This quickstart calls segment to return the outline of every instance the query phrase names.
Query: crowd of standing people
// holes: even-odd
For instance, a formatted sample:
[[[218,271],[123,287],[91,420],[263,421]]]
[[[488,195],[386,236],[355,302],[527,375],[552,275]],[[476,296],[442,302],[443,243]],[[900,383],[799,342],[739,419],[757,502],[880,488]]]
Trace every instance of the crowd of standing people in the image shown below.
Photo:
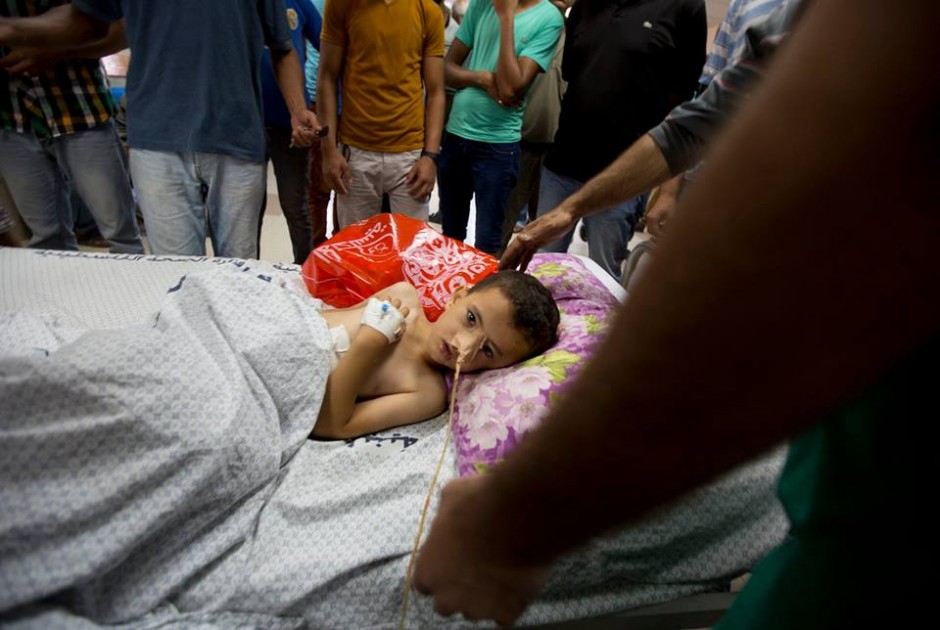
[[[31,248],[75,249],[82,223],[96,229],[111,252],[205,256],[207,238],[216,256],[261,257],[261,231],[268,199],[266,163],[270,162],[291,241],[292,261],[299,264],[335,231],[384,210],[438,223],[445,234],[462,241],[472,229],[477,249],[501,255],[516,229],[557,207],[680,103],[693,96],[705,56],[706,20],[704,0],[660,0],[640,3],[599,0],[528,0],[387,2],[381,6],[355,0],[271,0],[233,8],[218,2],[202,2],[194,12],[113,0],[24,1],[0,3],[0,36],[8,51],[0,61],[7,90],[0,94],[0,184]],[[583,220],[589,255],[618,280],[632,234],[646,209],[646,190]],[[132,59],[126,82],[127,137],[121,141],[113,120],[118,109],[98,59],[130,47]],[[541,247],[549,252],[569,249],[573,227]],[[432,216],[430,202],[436,189],[440,207]],[[16,242],[12,228],[5,228],[6,242]],[[201,30],[204,23],[231,26]]]

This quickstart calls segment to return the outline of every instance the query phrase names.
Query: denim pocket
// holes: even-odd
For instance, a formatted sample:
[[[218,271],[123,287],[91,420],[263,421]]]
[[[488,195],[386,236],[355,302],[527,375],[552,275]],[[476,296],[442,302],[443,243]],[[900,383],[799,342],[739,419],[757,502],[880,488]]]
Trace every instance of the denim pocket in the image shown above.
[[[514,143],[481,143],[480,143],[485,153],[495,156],[507,158],[516,158],[520,156],[520,145],[518,142]]]

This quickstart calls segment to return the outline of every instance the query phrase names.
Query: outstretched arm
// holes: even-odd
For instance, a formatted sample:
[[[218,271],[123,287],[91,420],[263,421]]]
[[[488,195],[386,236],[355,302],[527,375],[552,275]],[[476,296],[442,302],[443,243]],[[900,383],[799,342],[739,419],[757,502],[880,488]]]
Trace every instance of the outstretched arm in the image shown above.
[[[443,410],[443,395],[439,397],[424,391],[416,391],[387,395],[356,403],[348,420],[330,434],[320,433],[320,420],[313,434],[318,437],[328,437],[342,439],[360,436],[400,426],[411,424],[432,418]]]
[[[525,269],[538,249],[562,236],[574,227],[581,218],[606,209],[649,190],[670,178],[671,174],[663,153],[649,135],[644,135],[622,154],[609,166],[585,184],[579,191],[567,198],[552,211],[539,217],[524,228],[509,245],[500,260],[500,269]]]
[[[895,71],[940,56],[940,5],[929,0],[896,3],[888,13],[878,0],[833,0],[813,3],[773,73],[716,146],[698,181],[689,191],[649,267],[621,311],[607,339],[564,399],[506,461],[489,475],[459,481],[445,489],[437,518],[416,565],[415,584],[433,594],[438,610],[512,622],[538,592],[546,565],[564,552],[671,499],[812,425],[821,415],[857,395],[894,364],[940,333],[940,257],[935,255],[940,233],[933,182],[938,163],[933,133],[940,88],[938,73],[912,76]],[[883,237],[880,220],[886,208],[906,232],[903,251],[871,261]],[[817,207],[812,231],[803,229],[806,207]],[[892,41],[891,47],[871,46],[872,41]],[[871,135],[871,119],[883,126]]]
[[[507,248],[499,263],[501,268],[525,268],[539,248],[559,238],[574,227],[580,218],[602,211],[647,191],[695,164],[704,152],[707,143],[733,113],[762,76],[764,68],[776,51],[777,44],[786,33],[799,9],[800,3],[784,4],[757,28],[753,29],[760,43],[747,48],[741,59],[714,81],[700,98],[686,102],[672,110],[665,120],[621,154],[613,163],[555,209],[526,226]]]

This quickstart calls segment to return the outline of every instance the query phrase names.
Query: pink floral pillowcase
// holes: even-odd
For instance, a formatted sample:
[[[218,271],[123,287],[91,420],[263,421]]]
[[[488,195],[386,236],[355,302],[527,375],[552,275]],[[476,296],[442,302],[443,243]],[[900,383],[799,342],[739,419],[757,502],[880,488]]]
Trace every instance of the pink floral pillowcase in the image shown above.
[[[567,254],[537,254],[527,270],[550,289],[555,298],[561,313],[558,343],[543,354],[508,368],[461,376],[452,424],[459,474],[463,476],[486,470],[511,452],[527,432],[537,426],[557,397],[565,392],[606,331],[610,318],[619,304],[616,298],[604,285],[577,257]]]

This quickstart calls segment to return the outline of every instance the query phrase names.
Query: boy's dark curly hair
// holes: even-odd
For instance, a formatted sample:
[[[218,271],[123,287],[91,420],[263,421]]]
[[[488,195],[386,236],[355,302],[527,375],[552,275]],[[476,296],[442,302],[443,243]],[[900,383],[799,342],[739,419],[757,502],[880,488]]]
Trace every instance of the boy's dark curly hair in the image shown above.
[[[549,289],[533,276],[516,270],[502,270],[476,283],[468,292],[472,293],[491,288],[498,288],[514,307],[514,327],[522,333],[530,347],[530,357],[544,352],[556,343],[560,318],[559,310]]]

